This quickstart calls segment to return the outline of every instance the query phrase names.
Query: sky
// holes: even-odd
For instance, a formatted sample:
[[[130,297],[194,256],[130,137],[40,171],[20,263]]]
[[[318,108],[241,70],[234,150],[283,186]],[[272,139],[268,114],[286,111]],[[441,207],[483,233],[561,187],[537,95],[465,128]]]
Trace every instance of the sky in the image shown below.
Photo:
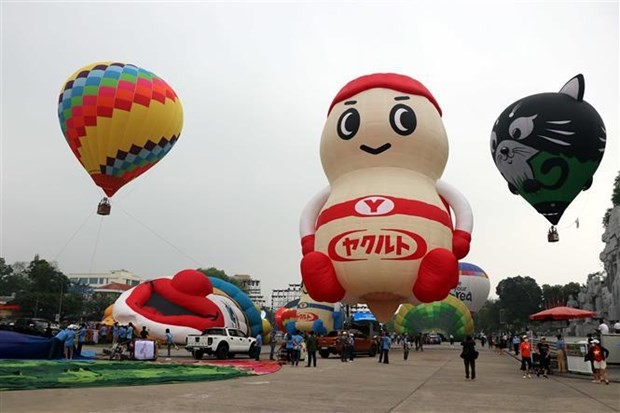
[[[87,2],[1,2],[0,255],[9,263],[32,260],[35,255],[56,263],[63,273],[103,273],[122,268],[147,278],[172,275],[185,268],[216,267],[230,274],[248,274],[262,281],[262,292],[269,302],[271,291],[300,281],[299,216],[307,201],[328,183],[319,158],[319,143],[329,104],[343,85],[362,75],[387,71],[407,75],[424,83],[440,104],[450,145],[450,156],[442,179],[457,187],[469,201],[475,214],[471,250],[465,261],[481,266],[490,277],[492,296],[499,280],[520,275],[532,277],[540,284],[585,283],[588,274],[604,270],[598,254],[603,250],[601,219],[609,206],[614,180],[620,169],[618,136],[619,58],[618,2],[351,2]],[[57,96],[66,79],[79,68],[101,60],[131,63],[156,73],[173,87],[184,105],[184,124],[181,137],[169,154],[150,171],[125,186],[113,197],[110,217],[95,215],[96,206],[103,195],[73,155],[62,134],[57,117]],[[559,222],[560,243],[547,243],[548,222],[521,198],[511,194],[494,164],[489,149],[490,132],[497,116],[513,101],[535,93],[556,92],[577,73],[585,75],[585,99],[596,108],[607,128],[607,148],[591,188],[577,197]]]

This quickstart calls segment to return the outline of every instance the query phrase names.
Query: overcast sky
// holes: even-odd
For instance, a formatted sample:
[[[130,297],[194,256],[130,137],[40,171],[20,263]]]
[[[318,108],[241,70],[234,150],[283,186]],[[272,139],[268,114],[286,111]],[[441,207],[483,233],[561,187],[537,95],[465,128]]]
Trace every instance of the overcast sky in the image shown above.
[[[518,275],[533,277],[540,284],[584,283],[588,273],[604,270],[598,255],[603,249],[601,219],[610,202],[614,178],[619,170],[618,2],[474,3],[462,6],[446,2],[324,2],[316,4],[281,2],[192,3],[19,3],[2,1],[1,102],[1,178],[0,255],[9,263],[32,260],[35,254],[56,263],[65,274],[125,269],[147,278],[170,275],[187,268],[216,266],[230,275],[243,272],[261,280],[264,296],[269,300],[271,290],[300,281],[299,214],[310,197],[327,184],[319,158],[320,137],[329,104],[343,85],[362,74],[394,72],[417,78],[429,88],[441,106],[450,144],[450,156],[443,179],[460,189],[472,205],[475,220],[471,252],[465,260],[483,267],[491,278],[492,294],[499,280]],[[135,64],[157,74],[172,86],[183,101],[185,120],[181,138],[171,152],[155,167],[120,190],[113,198],[112,215],[103,218],[94,213],[102,194],[72,154],[60,130],[57,114],[57,96],[67,77],[82,66],[99,61],[117,61]],[[585,99],[595,107],[607,125],[607,150],[589,191],[580,193],[559,223],[560,243],[547,243],[548,222],[521,198],[510,194],[491,157],[488,143],[493,122],[506,106],[525,95],[557,91],[578,72],[585,76]],[[579,217],[579,230],[572,224]]]

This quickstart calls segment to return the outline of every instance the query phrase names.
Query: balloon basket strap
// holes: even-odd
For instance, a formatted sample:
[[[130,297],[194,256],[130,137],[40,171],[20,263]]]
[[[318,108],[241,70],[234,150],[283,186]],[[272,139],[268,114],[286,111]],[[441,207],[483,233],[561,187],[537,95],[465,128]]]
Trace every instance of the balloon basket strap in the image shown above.
[[[108,197],[104,197],[99,203],[97,209],[97,214],[100,215],[105,216],[110,215],[111,207]]]
[[[551,226],[548,232],[548,242],[552,243],[553,242],[558,242],[559,240],[559,235],[555,226]]]

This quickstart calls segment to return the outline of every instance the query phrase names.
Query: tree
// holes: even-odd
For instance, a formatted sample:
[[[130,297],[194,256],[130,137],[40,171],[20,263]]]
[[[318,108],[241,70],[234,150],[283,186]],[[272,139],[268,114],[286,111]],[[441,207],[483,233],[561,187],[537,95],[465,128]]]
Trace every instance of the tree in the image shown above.
[[[610,215],[612,209],[620,204],[620,171],[614,181],[614,185],[613,187],[611,200],[612,204],[612,208],[607,209],[604,215],[603,220],[603,226],[606,228],[609,222]]]
[[[0,296],[10,296],[17,293],[28,290],[30,282],[28,278],[23,274],[15,271],[11,265],[7,265],[4,258],[0,258]]]
[[[206,269],[200,268],[196,270],[210,277],[214,277],[219,278],[238,287],[238,288],[247,293],[247,289],[243,283],[238,280],[228,276],[225,272],[214,267],[210,267]]]
[[[551,286],[547,284],[542,285],[543,305],[544,308],[549,308],[566,305],[571,295],[575,298],[577,298],[581,288],[579,283],[573,282],[563,285],[555,285]]]
[[[559,285],[553,285],[543,284],[542,289],[543,303],[543,307],[548,309],[549,308],[565,305],[566,301],[564,297],[563,290],[563,286]]]
[[[499,283],[496,289],[496,293],[499,297],[500,305],[501,309],[505,311],[505,321],[510,326],[517,328],[522,328],[527,326],[530,314],[537,312],[541,309],[542,299],[542,291],[534,279],[530,277],[517,276],[517,277],[506,278]]]
[[[579,283],[575,282],[569,282],[571,283],[565,284],[562,288],[563,294],[566,304],[569,300],[572,295],[573,299],[577,299],[579,294],[581,290],[581,287]]]
[[[106,308],[117,300],[120,294],[112,292],[106,293],[95,293],[90,296],[89,300],[86,301],[84,307],[84,312],[83,312],[85,320],[99,320],[103,319],[104,313]]]
[[[488,299],[478,312],[473,315],[476,331],[489,333],[501,330],[500,318],[499,316],[501,307],[499,300]]]
[[[34,259],[23,269],[24,276],[28,281],[28,288],[17,292],[15,298],[12,303],[18,304],[25,315],[42,318],[53,319],[60,312],[61,319],[66,318],[77,320],[81,317],[85,298],[78,294],[69,292],[70,280],[53,265],[36,255]]]

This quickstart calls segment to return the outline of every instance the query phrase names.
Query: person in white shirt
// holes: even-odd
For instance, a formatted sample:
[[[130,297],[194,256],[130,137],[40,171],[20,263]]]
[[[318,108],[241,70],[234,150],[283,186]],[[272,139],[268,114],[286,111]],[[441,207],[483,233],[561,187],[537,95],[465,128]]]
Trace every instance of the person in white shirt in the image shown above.
[[[599,331],[601,335],[605,334],[609,334],[609,328],[607,324],[605,323],[603,319],[600,319],[600,323],[601,323],[598,328]]]
[[[617,321],[614,325],[614,329],[616,334],[620,334],[620,321]]]

